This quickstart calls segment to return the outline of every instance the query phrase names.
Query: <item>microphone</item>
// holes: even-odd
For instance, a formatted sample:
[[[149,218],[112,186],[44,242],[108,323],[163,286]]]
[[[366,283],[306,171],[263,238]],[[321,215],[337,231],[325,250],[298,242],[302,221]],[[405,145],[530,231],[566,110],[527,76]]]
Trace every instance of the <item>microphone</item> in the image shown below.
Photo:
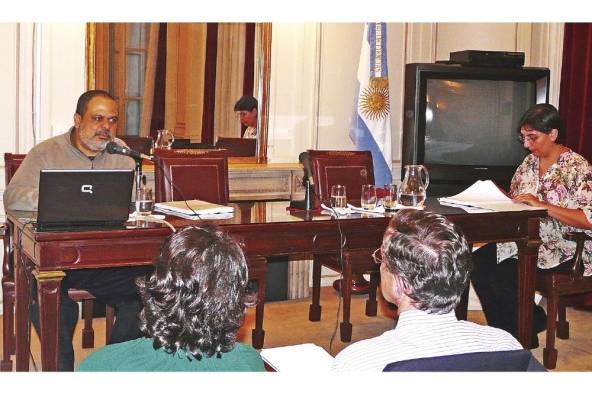
[[[304,179],[307,180],[310,185],[314,185],[312,174],[310,159],[308,152],[304,151],[299,154],[299,162],[303,165],[304,169]]]
[[[154,157],[146,155],[140,152],[138,152],[127,147],[122,146],[111,140],[106,146],[106,151],[111,154],[118,154],[130,157],[134,159],[139,160],[145,159],[150,161],[154,161]]]

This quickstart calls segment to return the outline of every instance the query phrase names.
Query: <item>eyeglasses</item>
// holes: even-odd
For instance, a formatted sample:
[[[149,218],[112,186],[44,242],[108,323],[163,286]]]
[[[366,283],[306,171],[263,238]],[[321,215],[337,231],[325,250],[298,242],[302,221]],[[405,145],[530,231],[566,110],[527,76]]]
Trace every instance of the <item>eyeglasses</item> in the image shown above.
[[[521,144],[524,144],[526,140],[529,143],[533,143],[537,141],[539,139],[540,135],[536,134],[531,134],[523,135],[521,133],[517,139]]]
[[[250,112],[251,111],[242,110],[240,111],[235,111],[235,115],[236,117],[240,117],[248,115]]]
[[[377,248],[372,254],[372,258],[374,259],[375,264],[382,264],[383,260],[384,262],[383,258],[381,248]]]

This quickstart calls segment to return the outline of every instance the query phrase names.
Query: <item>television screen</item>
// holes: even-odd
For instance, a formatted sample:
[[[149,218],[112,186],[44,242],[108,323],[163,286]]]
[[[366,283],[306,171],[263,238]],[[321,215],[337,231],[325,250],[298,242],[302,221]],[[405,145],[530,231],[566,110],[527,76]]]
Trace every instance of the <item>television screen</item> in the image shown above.
[[[426,79],[425,141],[424,164],[476,165],[483,166],[515,166],[522,161],[526,153],[523,147],[517,140],[517,125],[524,112],[537,101],[535,81],[448,79]]]
[[[476,180],[490,179],[503,188],[508,188],[516,168],[528,153],[517,140],[517,125],[524,112],[534,104],[549,101],[549,69],[532,67],[475,67],[452,64],[412,63],[405,66],[405,84],[402,150],[402,178],[407,164],[425,164],[430,173],[430,195],[452,195],[461,191]]]

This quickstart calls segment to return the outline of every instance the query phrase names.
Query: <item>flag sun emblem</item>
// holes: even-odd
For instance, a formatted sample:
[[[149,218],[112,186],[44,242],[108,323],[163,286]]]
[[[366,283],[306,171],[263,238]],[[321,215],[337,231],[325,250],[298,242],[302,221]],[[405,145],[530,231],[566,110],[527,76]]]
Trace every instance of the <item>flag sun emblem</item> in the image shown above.
[[[360,105],[362,113],[367,117],[372,120],[384,118],[389,114],[389,99],[388,78],[379,77],[377,78],[370,78],[369,86],[364,90],[360,98]]]

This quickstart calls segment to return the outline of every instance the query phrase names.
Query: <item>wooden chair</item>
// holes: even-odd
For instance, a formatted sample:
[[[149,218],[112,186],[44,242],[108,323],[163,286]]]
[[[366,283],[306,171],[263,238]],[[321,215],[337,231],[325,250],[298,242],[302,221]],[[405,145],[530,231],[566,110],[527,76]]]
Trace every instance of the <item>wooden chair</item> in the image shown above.
[[[178,153],[174,151],[157,149],[155,153],[155,202],[174,201],[188,199],[198,199],[219,204],[227,204],[229,200],[228,171],[228,159],[226,150],[216,150],[204,152],[197,154]]]
[[[12,227],[11,223],[7,221],[4,225],[3,237],[4,251],[2,270],[3,274],[2,281],[3,309],[3,357],[1,363],[1,371],[12,371],[12,363],[10,356],[14,354],[16,346],[14,320],[15,294],[14,269],[12,234]],[[70,289],[68,293],[70,297],[77,302],[82,302],[84,318],[84,325],[82,333],[82,348],[90,348],[94,347],[94,331],[92,327],[93,309],[93,302],[94,296],[87,291],[74,289]],[[20,154],[4,153],[5,171],[5,185],[8,185],[13,176],[26,156],[25,154]],[[114,320],[114,312],[112,307],[107,306],[106,317],[106,342],[108,342],[113,324]]]
[[[340,287],[343,299],[343,321],[340,325],[341,341],[346,342],[351,341],[352,326],[349,322],[352,286],[352,276],[370,273],[370,282],[368,288],[369,298],[366,303],[366,316],[376,316],[377,311],[376,292],[380,276],[379,267],[374,261],[372,257],[373,250],[351,250],[343,252],[343,262],[335,255],[313,255],[313,280],[312,303],[309,309],[309,321],[319,321],[321,316],[320,293],[321,270],[323,265],[341,273],[343,278]],[[308,150],[315,190],[315,197],[317,207],[322,202],[329,204],[331,186],[337,184],[345,185],[348,202],[360,205],[361,189],[362,184],[374,184],[372,156],[370,151],[332,151]]]
[[[149,137],[134,136],[128,135],[122,135],[117,137],[126,143],[131,149],[149,156],[152,152],[154,143],[153,139]]]
[[[535,359],[529,350],[521,349],[517,350],[467,353],[405,360],[387,364],[382,372],[511,372],[546,372],[545,368]]]
[[[566,320],[566,297],[585,293],[592,292],[592,276],[583,276],[584,268],[582,257],[585,241],[591,241],[592,238],[583,232],[571,232],[564,235],[566,239],[576,242],[576,249],[574,258],[570,261],[562,264],[555,269],[538,269],[536,276],[536,290],[547,297],[546,345],[543,351],[543,364],[548,369],[555,369],[558,353],[555,347],[555,335],[562,339],[569,339],[569,324]]]

